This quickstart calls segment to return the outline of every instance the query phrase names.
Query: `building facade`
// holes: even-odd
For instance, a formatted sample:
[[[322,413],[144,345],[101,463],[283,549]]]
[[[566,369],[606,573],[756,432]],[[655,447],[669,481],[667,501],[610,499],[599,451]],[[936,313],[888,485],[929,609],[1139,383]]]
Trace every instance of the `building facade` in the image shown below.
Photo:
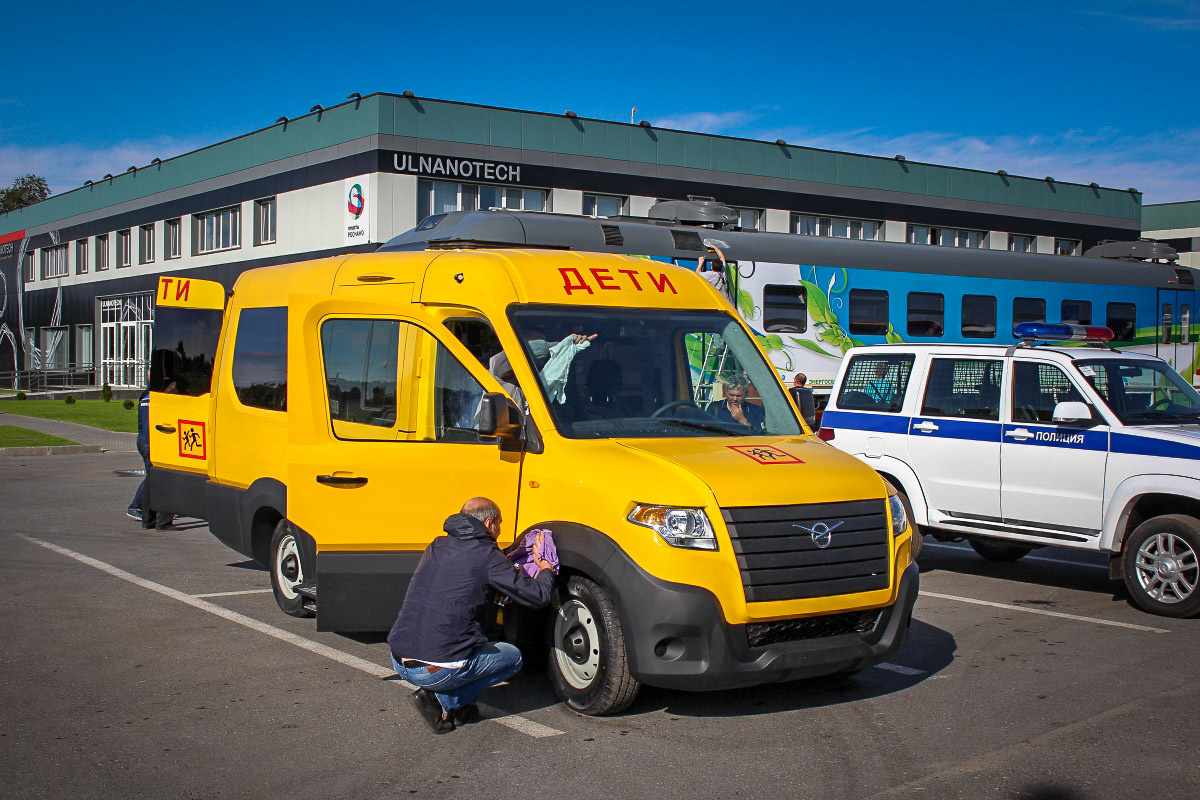
[[[1191,201],[1162,204],[1146,205],[1143,214],[1143,236],[1166,242],[1178,252],[1180,265],[1192,267],[1200,267],[1200,201]]]
[[[742,228],[812,235],[1074,255],[1101,240],[1137,238],[1142,229],[1139,193],[944,166],[772,143],[597,120],[420,98],[407,94],[358,97],[200,150],[100,178],[0,218],[0,371],[80,369],[113,386],[143,386],[153,333],[153,294],[159,274],[176,273],[220,281],[228,287],[247,268],[372,249],[432,213],[462,209],[501,208],[603,216],[644,216],[657,200],[709,196],[739,210]]]

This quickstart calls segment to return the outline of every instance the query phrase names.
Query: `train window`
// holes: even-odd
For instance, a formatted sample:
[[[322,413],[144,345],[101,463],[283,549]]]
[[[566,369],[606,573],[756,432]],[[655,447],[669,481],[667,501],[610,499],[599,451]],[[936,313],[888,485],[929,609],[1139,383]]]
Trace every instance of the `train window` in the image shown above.
[[[1190,329],[1190,305],[1185,304],[1181,304],[1180,309],[1181,342],[1187,344],[1191,342]]]
[[[888,328],[888,295],[886,291],[878,290],[852,289],[849,294],[849,330],[850,334],[884,335]]]
[[[1173,325],[1172,308],[1172,304],[1164,304],[1162,307],[1161,343],[1166,344],[1171,343],[1172,337],[1172,329]]]
[[[1013,298],[1013,317],[1012,322],[1014,326],[1026,322],[1046,322],[1045,301],[1039,298]]]
[[[1061,322],[1071,324],[1090,325],[1092,320],[1091,309],[1091,305],[1090,301],[1065,300],[1061,304]]]
[[[996,312],[997,302],[995,297],[978,295],[964,295],[962,299],[962,318],[961,333],[964,338],[994,338],[996,334]]]
[[[1136,334],[1136,326],[1135,305],[1131,303],[1108,303],[1106,309],[1106,325],[1114,332],[1114,341],[1123,342],[1132,342]]]
[[[907,332],[909,336],[930,337],[941,337],[944,333],[944,295],[935,293],[910,292],[908,296],[907,319]]]
[[[806,288],[800,285],[766,285],[764,289],[763,302],[764,328],[766,332],[790,333],[807,331],[807,309]]]

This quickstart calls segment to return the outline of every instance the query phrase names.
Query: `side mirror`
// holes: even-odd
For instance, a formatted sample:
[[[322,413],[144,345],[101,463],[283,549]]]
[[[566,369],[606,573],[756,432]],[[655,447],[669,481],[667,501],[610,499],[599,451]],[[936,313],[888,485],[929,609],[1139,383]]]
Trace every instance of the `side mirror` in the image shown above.
[[[1091,422],[1093,418],[1091,410],[1085,403],[1077,401],[1068,401],[1055,404],[1052,415],[1052,421],[1056,423],[1074,423]]]
[[[485,394],[481,401],[479,413],[478,432],[481,436],[498,436],[504,438],[513,438],[519,436],[522,428],[521,412],[505,394],[497,392]]]

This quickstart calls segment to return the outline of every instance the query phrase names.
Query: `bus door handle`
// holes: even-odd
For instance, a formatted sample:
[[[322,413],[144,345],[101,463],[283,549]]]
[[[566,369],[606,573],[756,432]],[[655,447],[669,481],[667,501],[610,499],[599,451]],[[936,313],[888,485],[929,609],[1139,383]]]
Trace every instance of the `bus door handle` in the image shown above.
[[[170,434],[176,432],[176,428],[173,426],[160,424],[156,424],[155,427],[157,431],[164,433]]]
[[[940,426],[930,421],[926,420],[913,425],[913,429],[920,432],[929,433],[938,430]]]
[[[351,488],[357,488],[366,485],[368,481],[367,477],[357,476],[335,475],[316,475],[316,481],[321,484],[338,487]]]
[[[1034,437],[1034,434],[1027,429],[1023,428],[1017,428],[1006,432],[1005,432],[1004,436],[1013,438],[1019,441],[1023,441]]]

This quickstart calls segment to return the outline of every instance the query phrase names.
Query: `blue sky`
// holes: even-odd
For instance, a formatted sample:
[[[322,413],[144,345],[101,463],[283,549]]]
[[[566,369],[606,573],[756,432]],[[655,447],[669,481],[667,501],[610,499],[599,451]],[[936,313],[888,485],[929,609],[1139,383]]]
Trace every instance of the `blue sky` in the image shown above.
[[[200,4],[45,2],[9,2],[2,21],[6,40],[0,76],[0,186],[29,171],[45,175],[55,192],[271,124],[279,115],[298,116],[317,103],[333,105],[353,92],[414,90],[419,96],[628,121],[632,109],[655,125],[874,154],[1042,177],[1141,189],[1148,203],[1200,199],[1200,90],[1194,62],[1200,47],[1200,0],[947,2],[941,0],[808,2],[727,2],[487,3],[256,3],[213,1]]]

